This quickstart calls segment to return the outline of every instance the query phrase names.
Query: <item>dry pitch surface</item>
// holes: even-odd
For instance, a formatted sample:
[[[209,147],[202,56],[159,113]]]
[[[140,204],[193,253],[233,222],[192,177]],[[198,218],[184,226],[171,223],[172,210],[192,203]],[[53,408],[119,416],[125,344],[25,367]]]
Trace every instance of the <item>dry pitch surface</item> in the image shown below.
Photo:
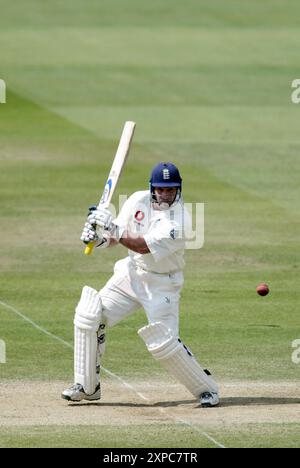
[[[300,416],[300,401],[298,384],[294,382],[274,382],[270,383],[250,382],[233,382],[221,384],[222,399],[221,404],[218,408],[210,409],[202,409],[198,404],[182,386],[165,382],[134,382],[131,388],[127,388],[118,382],[105,380],[102,386],[103,396],[99,402],[68,403],[60,398],[60,393],[67,386],[66,382],[9,382],[0,384],[0,427],[18,426],[57,425],[110,425],[123,426],[159,423],[182,422],[196,429],[225,428],[241,424],[290,423],[298,423]]]

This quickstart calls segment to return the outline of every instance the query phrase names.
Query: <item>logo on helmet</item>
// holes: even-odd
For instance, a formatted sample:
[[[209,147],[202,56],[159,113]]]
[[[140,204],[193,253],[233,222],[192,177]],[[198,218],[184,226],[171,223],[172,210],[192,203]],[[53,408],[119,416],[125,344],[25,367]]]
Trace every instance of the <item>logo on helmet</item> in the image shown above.
[[[165,180],[169,180],[170,178],[170,174],[169,169],[163,169],[163,179]]]

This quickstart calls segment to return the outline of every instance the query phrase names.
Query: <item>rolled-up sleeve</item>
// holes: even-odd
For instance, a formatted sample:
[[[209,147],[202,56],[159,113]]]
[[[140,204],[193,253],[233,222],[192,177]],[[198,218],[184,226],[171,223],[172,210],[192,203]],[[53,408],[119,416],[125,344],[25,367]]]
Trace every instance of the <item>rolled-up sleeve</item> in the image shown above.
[[[163,260],[166,257],[174,253],[178,250],[184,249],[185,245],[185,241],[183,237],[181,227],[174,222],[162,222],[156,226],[146,234],[144,235],[144,239],[148,247],[156,262]]]

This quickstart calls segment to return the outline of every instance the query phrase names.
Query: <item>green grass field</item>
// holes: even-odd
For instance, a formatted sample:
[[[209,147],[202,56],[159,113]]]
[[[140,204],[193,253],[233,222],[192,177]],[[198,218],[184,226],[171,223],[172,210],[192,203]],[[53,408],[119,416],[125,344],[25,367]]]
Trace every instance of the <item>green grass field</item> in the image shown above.
[[[187,447],[215,446],[201,431],[228,447],[299,447],[300,425],[293,419],[300,416],[300,394],[284,392],[284,386],[298,381],[300,367],[292,362],[292,341],[300,338],[299,314],[300,248],[299,232],[300,196],[300,107],[291,103],[291,82],[300,76],[298,49],[300,4],[295,0],[280,1],[272,0],[247,2],[212,0],[207,4],[193,0],[180,1],[96,0],[4,2],[0,0],[0,76],[7,84],[7,104],[0,104],[0,198],[1,202],[0,287],[0,339],[6,342],[7,364],[0,364],[1,385],[36,385],[48,382],[61,382],[61,386],[72,380],[73,357],[71,348],[40,331],[20,317],[19,312],[44,329],[68,343],[73,343],[72,318],[83,284],[99,289],[110,276],[116,259],[126,256],[126,249],[119,247],[85,258],[79,238],[88,206],[99,198],[125,120],[135,120],[137,125],[133,148],[118,189],[120,195],[147,188],[151,166],[162,160],[170,160],[179,165],[183,177],[185,202],[205,202],[205,244],[203,249],[186,251],[185,283],[181,305],[181,336],[204,365],[210,367],[220,383],[249,382],[281,388],[283,394],[263,393],[273,419],[254,418],[264,403],[250,404],[251,394],[245,396],[247,402],[224,406],[230,418],[223,421],[224,413],[212,426],[207,412],[195,422],[193,405],[187,405],[185,419],[193,418],[193,427],[168,418],[162,421],[159,407],[154,407],[151,421],[132,420],[127,426],[107,425],[104,438],[99,438],[103,421],[87,427],[84,438],[74,420],[64,423],[24,424],[22,416],[10,409],[0,420],[0,446]],[[143,382],[146,391],[148,381],[168,381],[168,377],[151,357],[136,332],[146,323],[143,310],[139,312],[108,332],[105,368],[129,382]],[[272,292],[263,299],[254,291],[259,282],[267,282]],[[65,406],[58,392],[50,397],[58,407]],[[254,411],[252,420],[246,413],[248,405]],[[104,402],[111,397],[108,393],[103,396]],[[239,420],[230,417],[231,410]]]

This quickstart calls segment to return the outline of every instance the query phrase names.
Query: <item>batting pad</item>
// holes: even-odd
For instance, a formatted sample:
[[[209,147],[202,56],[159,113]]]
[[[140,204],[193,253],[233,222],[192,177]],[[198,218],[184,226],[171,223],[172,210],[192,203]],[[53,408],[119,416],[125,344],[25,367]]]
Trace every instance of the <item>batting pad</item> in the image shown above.
[[[149,352],[180,382],[197,398],[204,392],[213,392],[218,393],[218,387],[212,377],[205,372],[189,350],[181,341],[178,337],[174,337],[170,329],[160,322],[156,322],[148,325],[140,329],[138,333],[145,342]]]
[[[74,362],[75,383],[80,383],[83,387],[86,394],[94,394],[97,383],[96,376],[98,330],[101,322],[101,299],[97,291],[87,286],[83,287],[81,298],[76,309],[74,321],[74,339],[75,343]]]

